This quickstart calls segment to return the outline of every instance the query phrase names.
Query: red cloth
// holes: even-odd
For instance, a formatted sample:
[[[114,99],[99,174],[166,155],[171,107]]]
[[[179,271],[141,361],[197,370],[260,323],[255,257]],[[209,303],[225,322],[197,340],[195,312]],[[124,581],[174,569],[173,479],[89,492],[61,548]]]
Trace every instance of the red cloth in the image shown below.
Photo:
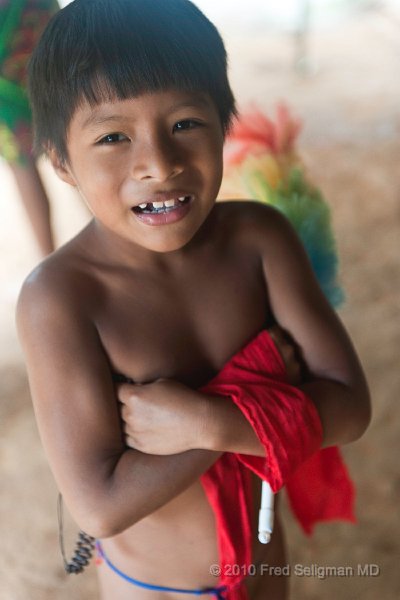
[[[353,505],[354,497],[353,486],[337,447],[319,450],[322,439],[322,430],[320,420],[314,404],[303,392],[287,383],[284,363],[269,333],[265,329],[229,360],[220,372],[199,391],[211,395],[229,396],[240,409],[250,423],[265,449],[265,457],[226,453],[200,478],[216,519],[221,574],[219,584],[228,586],[227,599],[232,600],[247,600],[247,594],[240,582],[243,578],[243,565],[251,565],[252,526],[252,510],[250,470],[269,482],[275,493],[285,484],[293,511],[306,532],[310,533],[314,524],[319,520],[342,519],[354,521]]]

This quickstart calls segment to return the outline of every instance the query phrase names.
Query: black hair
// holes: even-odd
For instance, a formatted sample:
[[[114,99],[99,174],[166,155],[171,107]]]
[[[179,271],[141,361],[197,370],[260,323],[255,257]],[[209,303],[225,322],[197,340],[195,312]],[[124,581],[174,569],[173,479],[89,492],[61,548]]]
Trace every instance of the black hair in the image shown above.
[[[29,91],[35,127],[35,153],[38,155],[53,147],[62,161],[68,161],[66,138],[69,124],[78,104],[86,99],[92,106],[104,101],[134,97],[141,94],[171,89],[207,92],[217,107],[224,133],[228,131],[233,117],[236,113],[235,102],[227,77],[227,57],[223,42],[216,28],[190,0],[76,0],[52,17],[32,56],[29,67]]]

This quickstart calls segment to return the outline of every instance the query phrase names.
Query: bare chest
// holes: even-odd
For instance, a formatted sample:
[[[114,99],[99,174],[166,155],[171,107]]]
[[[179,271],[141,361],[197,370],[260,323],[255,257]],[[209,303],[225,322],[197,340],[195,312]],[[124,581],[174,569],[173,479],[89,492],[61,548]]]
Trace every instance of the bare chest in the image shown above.
[[[264,327],[269,313],[266,291],[261,275],[245,261],[222,260],[218,261],[205,261],[194,268],[161,277],[146,273],[129,276],[118,274],[110,280],[97,310],[96,324],[113,371],[124,375],[139,383],[149,382],[161,377],[173,378],[193,387],[200,386],[213,376],[231,356]]]

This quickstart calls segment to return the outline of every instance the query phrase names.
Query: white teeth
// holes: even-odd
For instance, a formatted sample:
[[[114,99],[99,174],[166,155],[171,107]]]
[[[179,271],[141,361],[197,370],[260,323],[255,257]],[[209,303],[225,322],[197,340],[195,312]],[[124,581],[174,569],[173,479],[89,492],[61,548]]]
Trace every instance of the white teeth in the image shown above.
[[[182,202],[183,202],[189,197],[187,196],[183,196],[178,198],[173,199],[169,199],[163,202],[162,201],[158,201],[146,203],[142,203],[138,205],[138,209],[139,208],[143,210],[152,208],[156,210],[164,208],[172,208],[177,205],[177,201]]]
[[[168,200],[163,203],[165,207],[173,207],[175,204],[175,200],[173,199],[169,200]]]

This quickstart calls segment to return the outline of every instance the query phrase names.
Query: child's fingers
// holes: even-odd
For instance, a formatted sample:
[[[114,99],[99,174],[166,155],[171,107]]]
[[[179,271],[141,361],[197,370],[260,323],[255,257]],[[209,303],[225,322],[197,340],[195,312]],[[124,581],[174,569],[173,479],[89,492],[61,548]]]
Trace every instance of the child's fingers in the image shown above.
[[[130,427],[129,424],[124,418],[123,412],[125,411],[126,413],[126,408],[127,407],[123,406],[121,413],[123,421],[122,426],[123,435],[126,446],[127,446],[134,449],[135,447],[135,441],[133,436],[133,432]]]
[[[297,354],[295,343],[291,340],[279,326],[275,325],[269,330],[270,335],[273,340],[275,345],[281,356],[286,368],[286,372],[288,380],[291,384],[295,385],[300,383],[302,379],[302,365]]]
[[[126,404],[122,403],[122,405],[120,409],[120,413],[121,417],[125,424],[126,424],[129,418],[131,413],[130,409]]]
[[[117,397],[120,402],[124,404],[128,404],[135,392],[135,390],[140,384],[121,383],[116,386]]]
[[[128,435],[126,436],[125,437],[125,442],[126,446],[132,449],[137,449],[135,445],[135,442],[133,438]]]

